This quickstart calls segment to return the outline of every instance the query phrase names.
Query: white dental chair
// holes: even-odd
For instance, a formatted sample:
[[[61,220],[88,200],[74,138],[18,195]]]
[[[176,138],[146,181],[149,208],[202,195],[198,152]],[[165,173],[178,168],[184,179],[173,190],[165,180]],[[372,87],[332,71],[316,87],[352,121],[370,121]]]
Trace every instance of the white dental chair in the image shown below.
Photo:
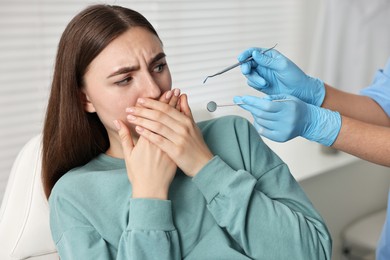
[[[375,260],[375,255],[376,249],[380,236],[386,217],[386,209],[383,209],[372,213],[359,219],[347,226],[343,232],[342,232],[343,254],[346,260]]]
[[[59,259],[51,235],[49,223],[49,210],[48,203],[45,197],[41,181],[41,134],[30,140],[23,148],[18,155],[13,165],[0,210],[0,260],[17,260],[21,259],[42,260],[46,260]]]

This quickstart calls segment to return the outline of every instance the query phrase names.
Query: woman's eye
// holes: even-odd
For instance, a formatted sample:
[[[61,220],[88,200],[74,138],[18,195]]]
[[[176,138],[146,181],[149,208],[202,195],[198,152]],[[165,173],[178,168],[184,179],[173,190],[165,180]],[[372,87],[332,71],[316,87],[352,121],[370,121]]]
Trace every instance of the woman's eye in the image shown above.
[[[152,70],[155,72],[161,72],[166,64],[164,63],[158,65]]]
[[[125,79],[115,82],[116,85],[120,86],[124,86],[128,85],[132,78],[130,77],[126,77]]]

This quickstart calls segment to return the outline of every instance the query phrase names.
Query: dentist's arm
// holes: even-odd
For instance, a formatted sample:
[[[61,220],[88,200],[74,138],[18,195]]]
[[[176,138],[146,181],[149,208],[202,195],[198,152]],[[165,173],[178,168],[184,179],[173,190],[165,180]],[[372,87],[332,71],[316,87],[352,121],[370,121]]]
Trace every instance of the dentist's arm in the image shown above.
[[[390,167],[390,157],[388,156],[390,153],[390,128],[367,123],[344,116],[342,118],[342,126],[339,135],[332,146],[337,149],[374,163]]]
[[[322,107],[335,111],[339,111],[342,115],[348,117],[371,124],[372,124],[390,127],[390,119],[378,103],[377,104],[374,100],[367,96],[358,95],[345,92],[332,87],[325,83],[325,97],[323,102]]]

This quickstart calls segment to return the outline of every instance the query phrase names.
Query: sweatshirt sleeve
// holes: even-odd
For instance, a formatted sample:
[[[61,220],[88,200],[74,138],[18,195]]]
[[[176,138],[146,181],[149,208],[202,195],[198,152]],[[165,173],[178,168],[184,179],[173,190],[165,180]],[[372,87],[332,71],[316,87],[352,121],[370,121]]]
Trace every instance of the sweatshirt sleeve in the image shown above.
[[[261,140],[255,130],[250,126],[246,129],[241,129],[244,124],[240,123],[236,125],[235,133],[240,133],[240,137],[225,136],[223,140],[238,140],[238,146],[242,146],[241,150],[234,154],[226,162],[217,155],[192,179],[206,199],[208,208],[218,224],[227,231],[230,235],[242,248],[248,256],[254,259],[331,259],[331,238],[323,221],[291,174],[288,168]],[[230,166],[235,164],[232,158],[241,158],[237,160],[244,161],[242,169],[235,169]]]
[[[99,233],[96,228],[92,225],[83,216],[77,208],[66,200],[65,199],[51,199],[51,225],[52,235],[55,242],[59,255],[62,260],[73,259],[105,259],[146,259],[181,259],[179,240],[177,232],[173,224],[171,205],[171,201],[144,199],[130,199],[128,224],[127,228],[123,232],[118,245],[109,244]]]
[[[167,200],[139,199],[131,199],[130,204],[130,211],[129,224],[127,229],[123,234],[119,244],[118,253],[118,259],[154,259],[158,260],[163,259],[169,260],[181,259],[178,233],[173,223],[171,204],[171,201]]]

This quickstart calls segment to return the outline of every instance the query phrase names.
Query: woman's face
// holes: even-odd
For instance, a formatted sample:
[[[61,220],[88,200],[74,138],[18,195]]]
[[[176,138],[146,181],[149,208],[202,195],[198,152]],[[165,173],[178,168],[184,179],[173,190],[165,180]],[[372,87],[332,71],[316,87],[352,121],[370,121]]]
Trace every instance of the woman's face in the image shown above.
[[[140,97],[144,97],[158,99],[163,93],[171,88],[171,77],[169,69],[167,65],[161,42],[156,35],[141,27],[133,27],[112,41],[90,64],[84,76],[85,85],[83,89],[85,106],[86,111],[91,113],[96,112],[107,130],[111,142],[116,133],[113,121],[117,119],[121,120],[126,123],[126,115],[125,108],[136,105],[136,100]]]

